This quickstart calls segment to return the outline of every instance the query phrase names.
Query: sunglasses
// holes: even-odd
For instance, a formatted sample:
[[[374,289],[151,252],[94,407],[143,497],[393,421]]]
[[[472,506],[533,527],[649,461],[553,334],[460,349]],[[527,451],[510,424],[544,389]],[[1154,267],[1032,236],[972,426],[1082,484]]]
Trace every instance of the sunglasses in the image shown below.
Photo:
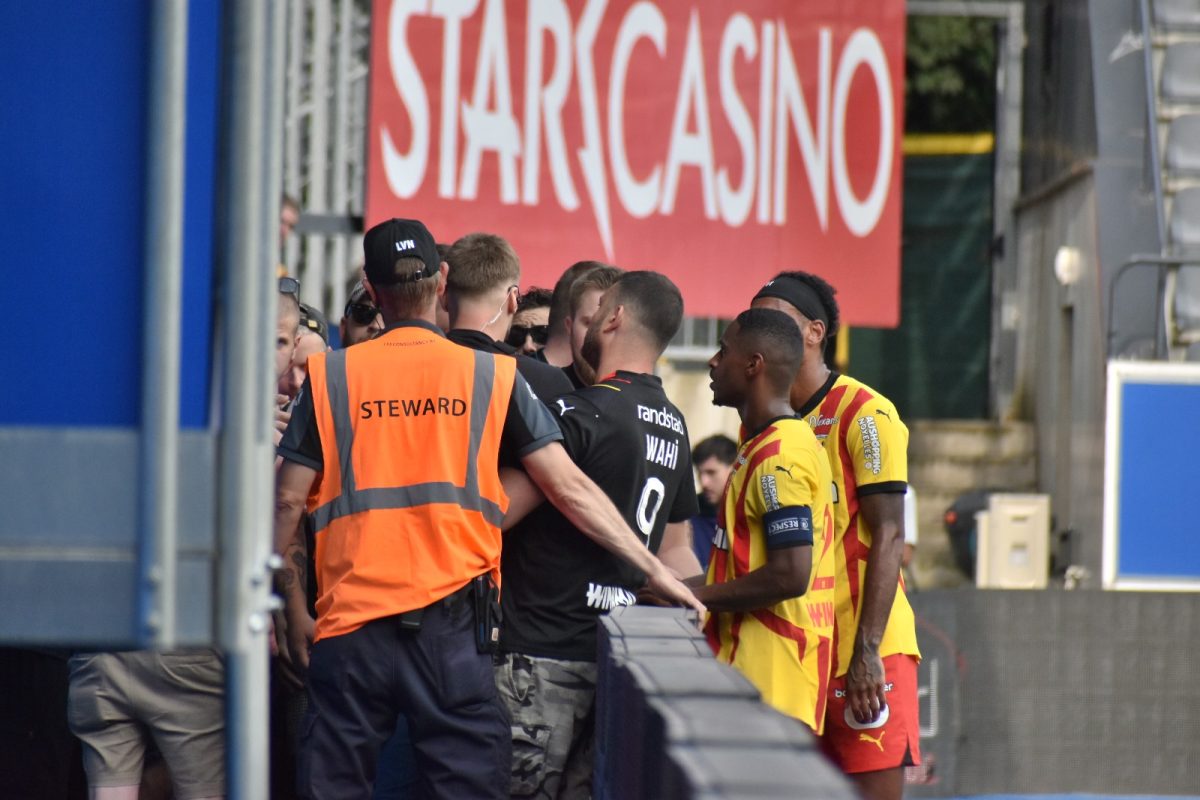
[[[512,325],[505,340],[508,345],[515,347],[519,347],[523,345],[527,336],[532,338],[533,342],[539,345],[545,345],[548,339],[549,325],[524,326]]]
[[[350,303],[346,307],[344,316],[350,317],[356,324],[365,326],[371,324],[376,318],[380,312],[376,306],[368,304],[358,303]]]
[[[300,289],[300,283],[296,278],[284,276],[278,279],[278,289],[279,293],[284,294],[298,296]]]

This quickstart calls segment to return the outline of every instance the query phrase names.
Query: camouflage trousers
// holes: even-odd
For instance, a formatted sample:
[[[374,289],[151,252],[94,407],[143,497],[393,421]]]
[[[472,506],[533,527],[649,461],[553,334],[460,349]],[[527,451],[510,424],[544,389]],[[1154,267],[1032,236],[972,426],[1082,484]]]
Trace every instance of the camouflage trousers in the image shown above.
[[[598,666],[593,662],[561,660],[506,653],[497,656],[495,675],[498,691],[511,716],[513,743],[513,762],[510,789],[511,796],[541,800],[586,800],[591,797],[595,715],[595,687]]]

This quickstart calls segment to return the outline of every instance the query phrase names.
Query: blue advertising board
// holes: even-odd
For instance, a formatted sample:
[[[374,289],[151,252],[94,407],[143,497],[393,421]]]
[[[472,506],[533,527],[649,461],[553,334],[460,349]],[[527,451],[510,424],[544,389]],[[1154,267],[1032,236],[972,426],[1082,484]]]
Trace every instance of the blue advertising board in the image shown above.
[[[1112,361],[1108,368],[1104,518],[1103,585],[1110,589],[1200,590],[1200,538],[1195,535],[1196,458],[1200,450],[1200,364]]]
[[[0,290],[10,328],[19,334],[3,356],[17,390],[0,393],[0,426],[136,426],[139,422],[142,294],[150,3],[125,0],[111,3],[0,3],[0,214],[4,231],[4,269],[0,271]],[[187,429],[207,426],[212,350],[213,208],[218,103],[220,3],[190,3],[188,26],[187,115],[180,423]]]

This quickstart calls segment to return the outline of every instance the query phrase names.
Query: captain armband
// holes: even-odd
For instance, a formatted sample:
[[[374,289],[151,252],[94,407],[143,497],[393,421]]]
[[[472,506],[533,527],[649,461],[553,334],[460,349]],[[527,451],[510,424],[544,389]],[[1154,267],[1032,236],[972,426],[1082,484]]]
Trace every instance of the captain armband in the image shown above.
[[[765,537],[766,547],[771,550],[813,545],[813,533],[812,512],[810,506],[790,506],[768,512],[761,518]]]

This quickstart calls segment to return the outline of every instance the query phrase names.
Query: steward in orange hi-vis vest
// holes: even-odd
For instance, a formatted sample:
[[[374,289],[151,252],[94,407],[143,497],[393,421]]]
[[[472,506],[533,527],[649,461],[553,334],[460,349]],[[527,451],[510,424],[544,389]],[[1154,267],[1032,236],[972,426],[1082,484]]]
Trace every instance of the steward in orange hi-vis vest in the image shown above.
[[[497,576],[501,549],[500,525],[508,502],[497,473],[500,441],[515,377],[515,360],[460,347],[422,325],[396,326],[377,339],[347,349],[310,358],[309,371],[325,470],[315,502],[308,507],[315,520],[318,595],[316,639],[348,633],[369,621],[423,607],[458,590],[475,576],[487,572]],[[396,348],[405,348],[405,371],[397,371],[392,355]]]

